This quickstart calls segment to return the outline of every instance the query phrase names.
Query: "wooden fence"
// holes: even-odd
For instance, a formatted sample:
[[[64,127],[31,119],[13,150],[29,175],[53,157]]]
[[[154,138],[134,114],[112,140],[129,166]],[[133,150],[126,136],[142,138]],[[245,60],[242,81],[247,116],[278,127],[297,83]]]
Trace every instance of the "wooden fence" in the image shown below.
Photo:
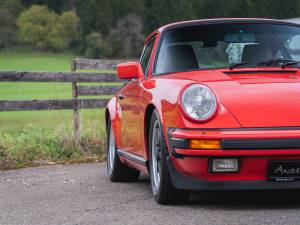
[[[25,72],[3,71],[0,72],[0,82],[67,82],[72,83],[72,93],[73,99],[58,99],[36,100],[8,101],[0,101],[0,111],[21,111],[44,110],[60,110],[71,109],[73,110],[74,124],[74,130],[75,140],[78,144],[80,140],[80,120],[79,109],[91,109],[104,107],[107,103],[109,99],[79,99],[80,96],[112,95],[114,95],[121,87],[116,85],[106,86],[101,85],[95,86],[80,85],[80,82],[90,83],[109,82],[121,82],[114,73],[105,73],[77,72],[80,70],[115,70],[117,64],[121,62],[121,60],[102,60],[80,59],[74,59],[71,64],[71,73],[60,72],[56,73],[48,72]]]

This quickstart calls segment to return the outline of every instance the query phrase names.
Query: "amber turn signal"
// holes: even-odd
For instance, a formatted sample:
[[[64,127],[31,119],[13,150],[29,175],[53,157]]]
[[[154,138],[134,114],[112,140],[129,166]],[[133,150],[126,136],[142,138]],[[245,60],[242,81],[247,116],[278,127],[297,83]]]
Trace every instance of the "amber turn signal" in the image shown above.
[[[190,149],[199,149],[214,150],[219,149],[221,148],[221,144],[220,140],[213,140],[197,139],[190,139],[189,145]]]

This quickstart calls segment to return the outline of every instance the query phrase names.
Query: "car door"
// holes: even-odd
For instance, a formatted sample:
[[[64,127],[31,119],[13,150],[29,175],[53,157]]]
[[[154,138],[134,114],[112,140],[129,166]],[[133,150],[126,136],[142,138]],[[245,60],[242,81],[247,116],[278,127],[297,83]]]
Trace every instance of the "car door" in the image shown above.
[[[121,134],[122,144],[121,148],[126,151],[142,156],[143,154],[141,146],[143,132],[141,132],[141,124],[143,121],[143,116],[140,102],[142,90],[141,81],[145,78],[141,78],[132,80],[123,88],[121,93],[118,96],[119,103],[121,111],[121,121],[122,119]],[[144,48],[140,61],[143,71],[144,75],[147,74],[150,58],[154,44],[154,39],[153,37]]]

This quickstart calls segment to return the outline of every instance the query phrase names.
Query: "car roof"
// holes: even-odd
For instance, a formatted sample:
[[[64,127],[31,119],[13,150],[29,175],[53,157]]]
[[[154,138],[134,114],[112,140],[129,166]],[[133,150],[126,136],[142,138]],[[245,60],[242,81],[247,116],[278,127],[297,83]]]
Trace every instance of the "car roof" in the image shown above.
[[[168,30],[174,28],[189,26],[197,25],[216,24],[240,23],[265,23],[272,24],[289,25],[300,26],[300,24],[292,21],[280,20],[273,19],[257,18],[219,18],[215,19],[207,19],[193,20],[177,22],[171,23],[163,26],[154,31],[150,34],[148,36],[145,41],[146,44],[152,37],[158,33],[162,33],[163,31]]]

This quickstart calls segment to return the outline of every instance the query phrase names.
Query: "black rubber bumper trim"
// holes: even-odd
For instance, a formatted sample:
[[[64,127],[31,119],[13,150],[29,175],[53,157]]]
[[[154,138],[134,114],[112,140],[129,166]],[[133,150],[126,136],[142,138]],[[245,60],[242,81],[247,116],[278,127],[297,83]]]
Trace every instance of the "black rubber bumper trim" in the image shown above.
[[[185,149],[189,148],[189,144],[188,139],[182,138],[178,138],[170,137],[169,140],[170,145],[174,148],[178,148]]]
[[[286,127],[259,127],[233,128],[168,128],[170,133],[171,132],[176,130],[180,130],[184,131],[187,130],[203,132],[204,131],[261,131],[265,130],[269,131],[276,130],[299,130],[300,132],[300,127],[298,126],[288,126]]]
[[[243,181],[235,182],[237,181],[227,182],[209,182],[190,177],[180,174],[175,168],[169,156],[167,163],[172,184],[175,188],[185,190],[268,190],[283,189],[281,190],[288,189],[300,189],[300,181],[288,182],[283,182],[261,181]]]
[[[224,150],[252,150],[273,149],[300,149],[300,139],[277,139],[273,138],[275,139],[225,139],[221,140],[221,149]],[[189,149],[189,140],[185,138],[179,138],[169,137],[169,142],[172,147],[173,148]]]
[[[225,150],[252,150],[257,149],[255,150],[268,149],[300,149],[300,139],[252,139],[234,140],[227,139],[223,140],[222,141],[222,149]]]
[[[288,139],[284,138],[270,138],[268,139],[221,139],[221,150],[263,150],[268,149],[272,150],[281,149],[300,149],[300,138],[292,138]],[[178,138],[172,137],[172,132],[175,130],[190,130],[188,129],[184,129],[168,128],[168,138],[172,153],[176,156],[175,148],[185,149],[189,149],[189,139],[185,138]],[[289,130],[294,129],[290,127],[286,127],[280,129],[285,130]],[[242,129],[229,129],[238,131]],[[199,129],[198,128],[199,132],[204,131]],[[224,129],[218,129],[221,130],[226,130]]]
[[[182,158],[183,156],[178,154],[175,152],[175,148],[178,148],[187,149],[189,145],[188,139],[184,138],[178,138],[172,137],[172,132],[176,129],[170,128],[168,130],[168,141],[171,152],[172,155],[177,158]]]

